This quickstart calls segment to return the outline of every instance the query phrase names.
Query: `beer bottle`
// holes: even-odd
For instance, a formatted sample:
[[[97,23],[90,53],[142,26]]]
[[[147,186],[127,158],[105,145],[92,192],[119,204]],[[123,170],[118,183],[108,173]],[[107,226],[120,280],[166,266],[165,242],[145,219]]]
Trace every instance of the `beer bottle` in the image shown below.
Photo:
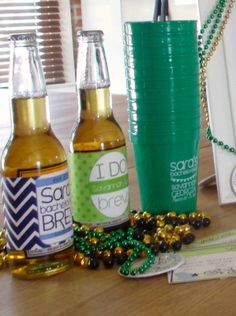
[[[70,144],[69,163],[69,169],[71,189],[72,209],[73,221],[94,226],[102,226],[108,229],[116,228],[120,226],[124,226],[128,221],[129,203],[129,191],[126,147],[124,134],[113,116],[110,91],[110,81],[103,44],[103,31],[78,31],[77,87],[79,108],[79,116],[77,124],[72,134],[72,139]]]
[[[9,84],[11,111],[12,130],[10,138],[3,152],[1,164],[1,171],[3,183],[3,203],[5,226],[10,267],[14,276],[21,278],[30,279],[54,275],[67,269],[71,266],[73,257],[72,228],[72,220],[70,202],[70,195],[66,155],[62,146],[53,133],[49,120],[48,103],[45,83],[36,43],[36,37],[34,33],[15,34],[10,37],[10,65]]]

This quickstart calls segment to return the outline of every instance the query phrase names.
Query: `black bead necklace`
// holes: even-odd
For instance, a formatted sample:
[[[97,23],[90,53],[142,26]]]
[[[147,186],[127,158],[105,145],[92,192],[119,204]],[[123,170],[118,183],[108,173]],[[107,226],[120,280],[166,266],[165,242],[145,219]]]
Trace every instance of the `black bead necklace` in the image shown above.
[[[196,239],[191,230],[192,227],[196,229],[209,226],[211,222],[210,217],[206,212],[193,212],[188,215],[171,212],[166,215],[152,215],[147,212],[132,211],[130,214],[130,227],[126,230],[121,229],[108,233],[101,227],[97,227],[93,228],[86,225],[76,225],[74,228],[74,245],[75,249],[74,258],[75,263],[83,267],[91,269],[97,269],[102,261],[105,268],[109,268],[113,267],[115,263],[121,266],[120,273],[126,275],[134,275],[143,273],[153,264],[155,257],[159,252],[174,251],[179,251],[183,244],[190,244]],[[133,268],[132,265],[137,258],[142,257],[145,260],[137,267]]]
[[[93,228],[86,225],[74,225],[74,262],[79,265],[93,270],[98,268],[102,261],[105,268],[111,268],[116,264],[121,265],[120,273],[124,275],[134,275],[143,273],[153,264],[155,257],[161,252],[174,251],[179,251],[184,243],[187,245],[194,241],[195,237],[191,230],[192,227],[196,229],[209,226],[211,222],[210,217],[206,212],[194,212],[187,215],[171,212],[165,215],[152,215],[147,212],[132,211],[130,214],[130,226],[127,230],[121,229],[109,232],[105,232],[102,227],[97,227]],[[4,268],[8,267],[8,261],[5,236],[4,231],[0,231],[0,268]],[[143,258],[142,263],[138,266],[132,267],[132,265],[137,258]]]

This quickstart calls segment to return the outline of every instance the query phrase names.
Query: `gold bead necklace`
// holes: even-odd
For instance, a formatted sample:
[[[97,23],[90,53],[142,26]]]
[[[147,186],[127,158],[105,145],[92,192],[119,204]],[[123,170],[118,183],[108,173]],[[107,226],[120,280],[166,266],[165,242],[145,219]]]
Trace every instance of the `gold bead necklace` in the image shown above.
[[[219,0],[201,29],[200,32],[198,45],[199,45],[200,74],[200,98],[202,107],[205,113],[205,117],[207,125],[206,134],[207,139],[211,141],[219,146],[223,149],[236,155],[236,149],[226,144],[212,135],[209,119],[209,114],[207,94],[206,88],[207,68],[208,64],[212,57],[224,33],[225,28],[228,21],[232,12],[234,6],[235,0]],[[205,35],[208,28],[208,36],[203,44],[203,35]]]

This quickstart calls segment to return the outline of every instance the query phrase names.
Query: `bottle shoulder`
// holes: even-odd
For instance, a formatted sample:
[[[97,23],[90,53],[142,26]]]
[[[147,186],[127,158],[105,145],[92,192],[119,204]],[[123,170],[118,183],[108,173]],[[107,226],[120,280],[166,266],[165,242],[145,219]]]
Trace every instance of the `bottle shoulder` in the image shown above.
[[[83,150],[81,151],[100,150],[109,149],[119,147],[125,145],[125,137],[119,125],[114,119],[101,118],[94,120],[80,120],[76,127],[74,129],[70,146],[71,151],[77,151]]]
[[[27,136],[13,136],[8,142],[3,152],[2,159],[2,171],[9,169],[7,168],[16,169],[25,169],[36,168],[38,169],[62,163],[66,161],[66,154],[64,149],[57,138],[51,133],[44,133],[35,135]]]

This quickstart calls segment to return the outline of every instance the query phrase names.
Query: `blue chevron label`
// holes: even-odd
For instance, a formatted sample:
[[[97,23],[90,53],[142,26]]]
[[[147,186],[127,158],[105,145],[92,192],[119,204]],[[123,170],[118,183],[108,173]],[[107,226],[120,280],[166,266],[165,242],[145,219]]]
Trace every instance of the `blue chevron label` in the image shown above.
[[[38,177],[24,178],[3,178],[3,204],[7,242],[7,246],[9,250],[24,250],[28,257],[35,257],[54,253],[72,246],[72,220],[70,204],[70,194],[67,169],[49,174],[45,174]]]

